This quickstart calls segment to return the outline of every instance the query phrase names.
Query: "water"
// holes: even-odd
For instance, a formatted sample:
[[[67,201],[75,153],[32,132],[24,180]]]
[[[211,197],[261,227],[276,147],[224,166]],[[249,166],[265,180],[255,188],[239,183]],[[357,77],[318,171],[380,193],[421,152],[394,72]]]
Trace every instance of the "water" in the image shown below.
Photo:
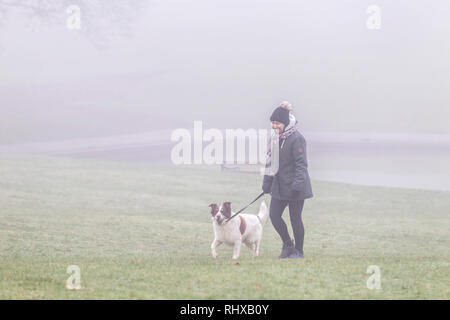
[[[369,185],[437,190],[450,190],[450,135],[384,134],[334,133],[303,133],[307,141],[308,167],[311,178],[317,180],[342,182],[365,185]],[[13,145],[0,145],[0,152],[33,153],[71,157],[101,159],[117,161],[148,163],[166,163],[170,165],[170,152],[175,143],[170,142],[170,130],[156,132],[89,139],[84,139]],[[259,166],[238,166],[241,171],[258,172]]]

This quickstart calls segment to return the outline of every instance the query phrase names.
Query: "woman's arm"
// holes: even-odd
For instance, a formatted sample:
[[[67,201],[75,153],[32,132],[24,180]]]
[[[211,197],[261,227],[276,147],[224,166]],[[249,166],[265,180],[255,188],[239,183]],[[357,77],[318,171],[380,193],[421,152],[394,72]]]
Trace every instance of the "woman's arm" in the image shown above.
[[[295,163],[295,170],[294,179],[292,185],[292,190],[297,191],[302,191],[303,188],[306,181],[307,164],[306,153],[306,140],[301,136],[294,141],[293,148],[292,150]]]
[[[264,175],[262,189],[264,193],[270,193],[271,188],[274,176]]]

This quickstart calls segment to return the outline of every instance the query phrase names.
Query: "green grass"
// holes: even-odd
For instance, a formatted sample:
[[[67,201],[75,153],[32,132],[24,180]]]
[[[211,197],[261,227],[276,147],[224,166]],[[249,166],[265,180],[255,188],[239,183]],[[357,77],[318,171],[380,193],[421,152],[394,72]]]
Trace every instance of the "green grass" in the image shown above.
[[[208,206],[210,202],[232,201],[234,210],[242,207],[260,192],[261,176],[232,172],[226,173],[204,168],[189,168],[24,155],[0,155],[0,299],[449,299],[450,259],[450,192],[360,186],[347,184],[313,181],[314,198],[305,202],[303,217],[305,228],[305,259],[277,259],[282,245],[269,220],[265,228],[259,257],[253,260],[248,249],[243,246],[238,266],[231,259],[232,249],[223,245],[218,248],[219,257],[216,261],[209,255],[213,234]],[[78,265],[81,270],[82,291],[65,290],[68,265]],[[369,290],[366,286],[368,265],[378,265],[381,270],[381,290]],[[253,205],[248,212],[256,213],[259,205]],[[284,216],[290,228],[287,211]]]

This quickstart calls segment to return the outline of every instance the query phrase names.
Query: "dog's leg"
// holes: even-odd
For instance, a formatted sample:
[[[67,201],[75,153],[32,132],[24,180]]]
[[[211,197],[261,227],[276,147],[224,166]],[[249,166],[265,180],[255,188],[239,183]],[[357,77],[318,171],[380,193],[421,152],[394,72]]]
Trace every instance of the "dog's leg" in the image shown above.
[[[254,243],[254,257],[260,256],[259,255],[259,250],[260,244],[260,240],[258,240],[258,241]]]
[[[247,247],[251,250],[253,258],[255,258],[257,256],[256,252],[257,248],[256,246],[256,242],[244,242]]]
[[[257,257],[257,246],[256,242],[253,242],[251,245],[253,253],[253,258]]]
[[[242,240],[240,239],[238,240],[236,240],[234,244],[234,248],[233,255],[232,259],[236,259],[235,260],[239,258],[241,245],[242,244]]]
[[[254,255],[254,243],[248,242],[244,242],[244,244],[251,250],[253,257]]]
[[[217,254],[216,249],[221,243],[222,245],[222,242],[216,239],[215,238],[211,245],[211,252],[214,259],[218,258],[217,257]]]

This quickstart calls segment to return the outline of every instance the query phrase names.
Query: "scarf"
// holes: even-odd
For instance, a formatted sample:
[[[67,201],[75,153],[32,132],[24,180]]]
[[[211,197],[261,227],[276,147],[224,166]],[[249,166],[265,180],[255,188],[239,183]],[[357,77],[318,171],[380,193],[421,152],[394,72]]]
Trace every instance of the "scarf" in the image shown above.
[[[288,137],[296,131],[298,130],[297,125],[298,122],[292,113],[290,113],[289,116],[290,121],[289,124],[282,133],[278,133],[278,139],[273,138],[277,133],[275,132],[272,136],[268,144],[268,148],[266,155],[266,174],[270,175],[274,175],[274,173],[268,173],[271,165],[272,148],[278,147],[279,141],[282,140],[280,149],[281,148],[283,148],[284,143],[287,137]]]

